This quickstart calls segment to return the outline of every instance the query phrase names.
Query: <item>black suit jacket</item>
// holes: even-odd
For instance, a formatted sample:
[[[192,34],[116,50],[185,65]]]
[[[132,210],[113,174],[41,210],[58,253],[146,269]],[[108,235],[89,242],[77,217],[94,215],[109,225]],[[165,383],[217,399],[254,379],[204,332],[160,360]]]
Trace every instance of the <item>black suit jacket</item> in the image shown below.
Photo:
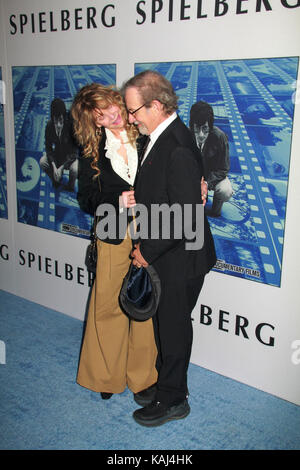
[[[205,142],[201,153],[205,170],[206,179],[208,183],[208,189],[214,190],[216,185],[221,181],[226,178],[230,169],[229,147],[227,135],[224,132],[215,126],[214,126]]]
[[[127,225],[131,220],[126,209],[119,216],[119,197],[123,191],[128,191],[131,189],[130,185],[113,170],[110,159],[105,156],[105,149],[106,137],[104,132],[99,147],[99,155],[98,166],[100,170],[100,174],[98,178],[93,178],[96,174],[95,170],[91,168],[91,158],[79,157],[78,188],[77,199],[82,210],[94,216],[96,210],[100,204],[109,204],[114,208],[116,216],[114,220],[110,219],[110,223],[115,224],[115,235],[109,237],[101,238],[104,242],[115,244],[121,243],[125,236]],[[107,216],[104,216],[99,219],[107,219]]]
[[[77,157],[78,149],[72,135],[72,124],[67,114],[64,118],[64,123],[61,134],[61,137],[59,138],[56,133],[54,124],[51,119],[47,124],[45,132],[45,147],[47,156],[50,162],[54,162],[58,169],[62,165],[67,162],[74,161]]]
[[[189,130],[182,122],[178,116],[158,138],[141,167],[137,177],[135,193],[136,201],[147,207],[149,216],[148,224],[151,228],[151,205],[155,204],[180,205],[184,214],[184,205],[189,204],[194,210],[197,204],[202,204],[201,191],[201,178],[204,173],[197,147]],[[183,236],[179,239],[173,235],[171,226],[171,235],[170,239],[164,239],[162,235],[165,221],[161,220],[158,238],[145,237],[141,234],[140,244],[141,253],[147,262],[154,265],[159,273],[162,280],[189,279],[205,274],[214,266],[216,259],[214,244],[207,219],[204,214],[203,225],[200,229],[204,231],[204,244],[201,249],[193,250],[186,250],[186,241],[183,229]],[[195,229],[195,211],[191,223]]]

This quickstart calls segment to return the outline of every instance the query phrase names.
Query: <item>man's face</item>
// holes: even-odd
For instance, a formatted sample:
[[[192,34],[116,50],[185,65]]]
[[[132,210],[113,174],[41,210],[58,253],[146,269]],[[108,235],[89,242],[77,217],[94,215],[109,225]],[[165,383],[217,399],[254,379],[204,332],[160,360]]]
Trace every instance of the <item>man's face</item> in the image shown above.
[[[209,128],[208,122],[205,122],[204,124],[200,126],[196,124],[194,124],[194,132],[198,148],[199,147],[201,147],[205,142],[209,134],[210,129]]]
[[[60,116],[55,116],[54,118],[54,122],[55,128],[60,132],[63,127],[64,119],[63,115],[58,115]]]
[[[130,124],[136,124],[141,134],[149,135],[156,127],[152,110],[152,107],[146,108],[145,104],[142,99],[138,91],[135,87],[131,87],[126,90],[125,97],[125,101],[128,112],[128,117]]]

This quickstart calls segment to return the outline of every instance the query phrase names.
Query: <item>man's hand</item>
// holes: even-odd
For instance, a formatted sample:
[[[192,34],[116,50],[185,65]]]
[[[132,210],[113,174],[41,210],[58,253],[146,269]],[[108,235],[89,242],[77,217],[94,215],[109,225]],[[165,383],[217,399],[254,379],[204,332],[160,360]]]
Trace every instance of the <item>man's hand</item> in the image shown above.
[[[201,182],[201,195],[203,203],[203,205],[204,207],[207,201],[208,187],[208,186],[207,182],[204,179],[204,177],[202,177]]]
[[[147,261],[145,260],[141,254],[139,244],[135,244],[137,245],[134,245],[134,248],[131,253],[131,257],[133,258],[133,265],[139,267],[147,267],[148,265]]]
[[[58,183],[59,183],[62,177],[63,170],[63,166],[57,168],[55,164],[53,164],[53,177],[55,182]]]

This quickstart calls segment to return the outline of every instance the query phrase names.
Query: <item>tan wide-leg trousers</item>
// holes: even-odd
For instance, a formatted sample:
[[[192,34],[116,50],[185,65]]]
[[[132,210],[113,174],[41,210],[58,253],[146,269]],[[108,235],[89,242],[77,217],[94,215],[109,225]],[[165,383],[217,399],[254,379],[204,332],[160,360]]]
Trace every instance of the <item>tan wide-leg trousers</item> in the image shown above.
[[[120,393],[128,386],[134,394],[157,382],[157,373],[155,366],[157,352],[154,337],[152,319],[145,322],[137,322],[129,319],[120,308],[118,298],[123,279],[128,270],[130,263],[129,255],[131,248],[131,241],[128,236],[120,245],[112,245],[98,240],[97,244],[98,252],[97,272],[91,295],[87,323],[81,352],[77,378],[77,382],[82,386],[97,392]]]

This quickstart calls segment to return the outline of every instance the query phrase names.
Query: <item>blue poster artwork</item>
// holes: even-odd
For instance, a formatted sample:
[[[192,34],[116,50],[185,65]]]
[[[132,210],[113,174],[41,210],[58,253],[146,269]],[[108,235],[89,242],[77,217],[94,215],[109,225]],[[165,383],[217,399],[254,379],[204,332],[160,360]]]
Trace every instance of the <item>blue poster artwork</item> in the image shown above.
[[[72,129],[69,115],[69,111],[74,97],[78,90],[88,83],[96,82],[105,85],[114,85],[116,81],[116,66],[112,64],[99,65],[37,66],[20,66],[12,68],[14,107],[15,139],[16,155],[16,178],[18,213],[18,222],[35,226],[83,238],[89,238],[92,220],[90,216],[81,211],[77,200],[78,180],[78,160],[79,150],[72,137]],[[59,172],[54,176],[54,170],[50,167],[53,159]],[[60,146],[56,142],[58,136],[55,128],[59,129]]]
[[[299,61],[298,57],[260,59],[154,63],[135,63],[135,73],[150,69],[160,72],[171,82],[179,99],[178,114],[194,135],[205,166],[209,189],[206,210],[215,242],[218,260],[214,268],[215,271],[279,287],[281,282],[282,262],[290,157],[293,128],[294,100]]]
[[[7,184],[6,171],[5,148],[4,120],[5,89],[5,84],[2,79],[2,70],[0,66],[0,218],[6,219],[8,218],[7,199]]]

